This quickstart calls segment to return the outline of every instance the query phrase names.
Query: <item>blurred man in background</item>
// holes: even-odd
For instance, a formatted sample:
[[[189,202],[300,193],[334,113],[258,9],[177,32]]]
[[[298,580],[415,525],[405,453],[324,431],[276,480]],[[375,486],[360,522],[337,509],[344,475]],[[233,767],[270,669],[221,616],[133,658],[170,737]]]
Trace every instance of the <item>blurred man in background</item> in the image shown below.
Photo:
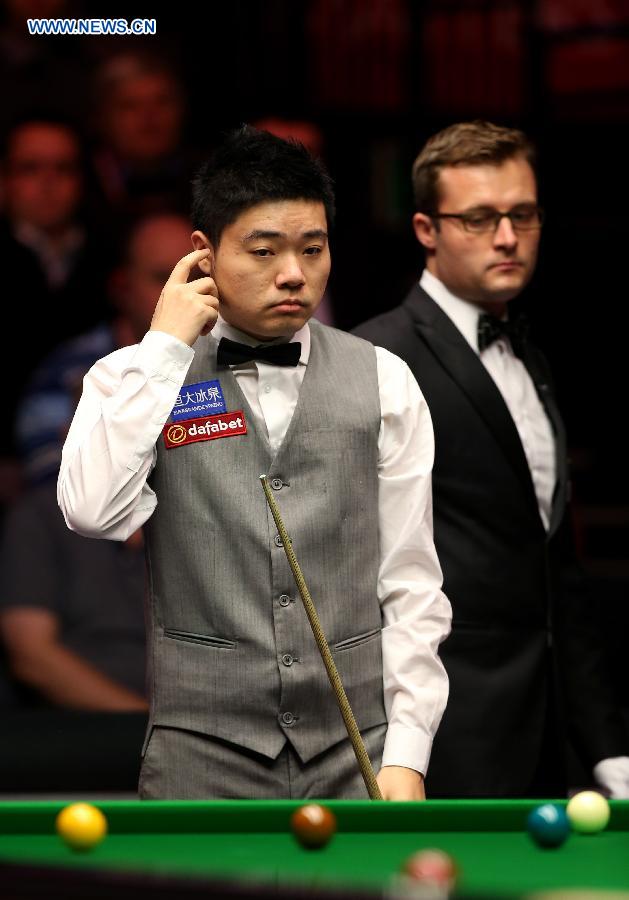
[[[144,582],[144,557],[141,531],[136,533],[124,543],[90,540],[69,532],[57,507],[54,481],[26,490],[9,511],[0,551],[0,632],[12,677],[27,690],[31,703],[97,711],[144,711],[147,707],[145,696],[145,646],[143,604]]]
[[[162,59],[145,53],[127,53],[114,56],[104,62],[94,75],[94,113],[93,126],[99,143],[93,161],[101,196],[102,211],[105,215],[109,212],[115,222],[121,216],[137,216],[173,208],[183,212],[189,209],[190,182],[196,163],[193,153],[182,145],[185,110],[184,92],[172,67]]]
[[[42,363],[19,407],[18,436],[31,486],[9,511],[0,551],[0,631],[12,676],[38,702],[84,710],[121,711],[144,711],[144,618],[143,613],[144,557],[141,531],[137,531],[125,542],[93,541],[68,531],[56,503],[56,479],[63,440],[81,389],[83,376],[99,357],[140,340],[148,329],[163,283],[178,260],[190,249],[190,222],[182,216],[166,213],[142,218],[129,229],[120,264],[110,279],[114,318],[64,344]]]
[[[8,269],[9,289],[27,303],[34,327],[33,339],[39,346],[49,348],[65,336],[78,332],[102,316],[104,304],[104,276],[110,261],[108,251],[89,230],[83,216],[85,177],[81,139],[75,130],[63,121],[38,117],[23,120],[12,128],[6,138],[2,161],[2,191],[4,198],[4,217],[0,224],[0,247],[3,257],[15,261]],[[28,292],[25,296],[23,280],[26,273]]]
[[[91,236],[83,218],[84,176],[80,137],[68,124],[56,119],[35,117],[23,119],[9,130],[1,155],[0,190],[4,204],[4,213],[0,221],[0,256],[6,263],[3,274],[3,319],[6,335],[21,335],[28,322],[28,338],[17,356],[7,352],[3,354],[0,373],[8,392],[4,412],[8,424],[0,441],[0,503],[11,501],[19,488],[19,474],[12,460],[16,451],[12,439],[12,424],[19,408],[18,400],[31,373],[40,359],[63,339],[88,327],[101,319],[104,311],[104,287],[109,258],[107,247]]]
[[[66,427],[73,414],[75,398],[80,389],[83,377],[95,361],[119,348],[138,342],[148,329],[156,302],[164,282],[177,261],[189,251],[191,227],[187,218],[171,213],[160,213],[142,218],[130,226],[123,245],[119,263],[108,280],[113,317],[87,332],[61,345],[44,360],[35,372],[19,405],[16,424],[16,443],[29,483],[38,483],[50,478],[56,479]]]

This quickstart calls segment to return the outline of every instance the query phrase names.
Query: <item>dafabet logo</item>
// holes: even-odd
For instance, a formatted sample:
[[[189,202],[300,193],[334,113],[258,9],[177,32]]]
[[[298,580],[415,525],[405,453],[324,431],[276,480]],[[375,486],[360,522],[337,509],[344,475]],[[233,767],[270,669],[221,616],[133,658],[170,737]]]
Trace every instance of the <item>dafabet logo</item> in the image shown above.
[[[211,440],[224,437],[230,437],[248,433],[243,410],[233,412],[223,413],[205,418],[199,418],[180,423],[167,423],[163,431],[165,445],[168,449],[190,443]]]

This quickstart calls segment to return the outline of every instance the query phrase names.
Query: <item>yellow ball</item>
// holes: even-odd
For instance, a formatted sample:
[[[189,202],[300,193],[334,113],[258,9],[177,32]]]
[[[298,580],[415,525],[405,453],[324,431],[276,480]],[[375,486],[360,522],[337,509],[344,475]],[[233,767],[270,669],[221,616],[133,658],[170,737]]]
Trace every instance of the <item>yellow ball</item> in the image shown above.
[[[68,846],[76,850],[89,850],[101,842],[107,834],[107,820],[104,814],[97,808],[90,804],[81,802],[68,805],[57,816],[55,825],[57,833]]]
[[[595,833],[601,831],[607,826],[610,816],[610,808],[607,799],[601,794],[595,791],[583,791],[574,795],[567,804],[566,811],[573,830],[582,833]]]

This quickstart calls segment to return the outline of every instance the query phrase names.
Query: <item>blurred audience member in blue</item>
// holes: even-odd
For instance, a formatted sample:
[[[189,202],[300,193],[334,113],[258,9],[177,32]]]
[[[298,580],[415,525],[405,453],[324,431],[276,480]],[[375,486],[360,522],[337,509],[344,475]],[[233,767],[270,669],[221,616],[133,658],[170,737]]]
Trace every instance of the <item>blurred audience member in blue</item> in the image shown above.
[[[111,57],[96,70],[94,78],[94,127],[98,144],[93,164],[105,207],[114,215],[138,216],[168,208],[186,212],[189,207],[190,180],[197,163],[192,154],[182,146],[185,106],[183,89],[173,69],[162,59],[143,53],[125,53]]]
[[[61,345],[46,358],[35,373],[20,404],[16,424],[16,441],[28,482],[33,483],[56,477],[66,428],[73,411],[76,392],[80,392],[82,378],[94,362],[118,348],[138,342],[148,330],[154,309],[162,288],[177,261],[190,250],[191,225],[186,218],[176,214],[164,213],[142,218],[131,227],[123,244],[121,260],[109,279],[109,290],[114,317],[91,330]]]
[[[26,491],[7,514],[0,554],[0,633],[11,674],[35,705],[51,705],[83,710],[118,711],[145,711],[144,557],[140,530],[124,543],[91,540],[69,532],[57,505],[55,483],[51,482]]]

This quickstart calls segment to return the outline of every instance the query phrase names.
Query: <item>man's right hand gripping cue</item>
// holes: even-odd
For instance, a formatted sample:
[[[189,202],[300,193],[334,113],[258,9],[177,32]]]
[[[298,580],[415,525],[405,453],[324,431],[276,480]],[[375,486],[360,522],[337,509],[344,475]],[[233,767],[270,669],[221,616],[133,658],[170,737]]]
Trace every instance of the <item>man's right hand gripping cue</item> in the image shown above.
[[[187,281],[192,269],[213,252],[209,248],[196,250],[183,257],[174,268],[160,295],[152,320],[150,330],[164,332],[173,336],[192,347],[199,336],[209,334],[217,320],[219,303],[217,286],[211,277],[202,277],[191,282]]]

